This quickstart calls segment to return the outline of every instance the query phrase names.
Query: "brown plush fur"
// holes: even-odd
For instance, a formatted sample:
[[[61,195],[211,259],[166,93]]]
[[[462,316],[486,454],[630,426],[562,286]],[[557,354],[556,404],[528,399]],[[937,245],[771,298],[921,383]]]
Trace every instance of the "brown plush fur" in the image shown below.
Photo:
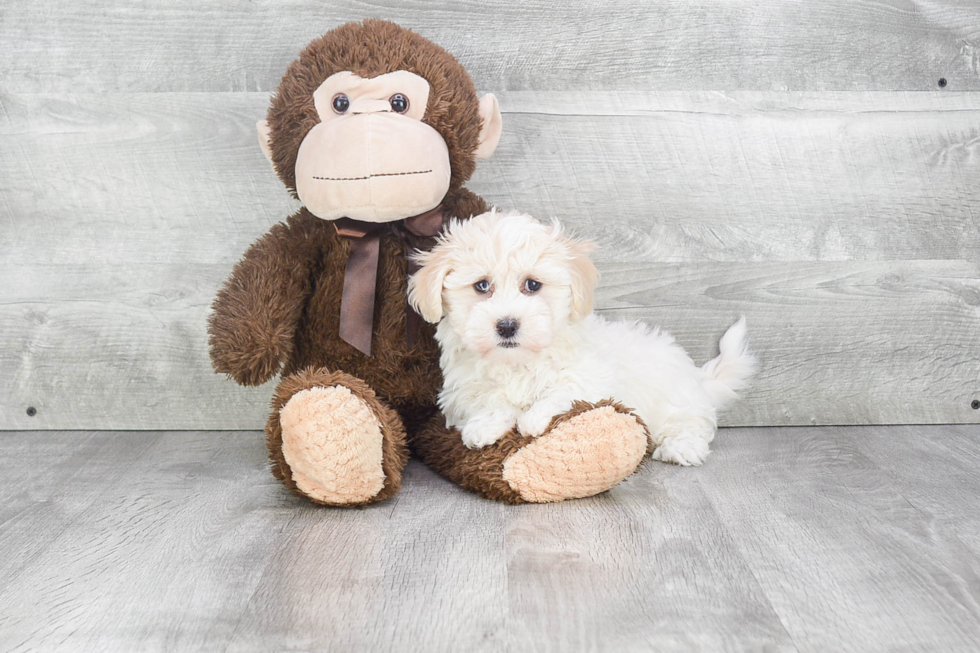
[[[487,498],[512,504],[526,503],[521,496],[502,476],[503,464],[507,458],[536,439],[520,435],[515,428],[493,444],[477,450],[466,448],[457,430],[447,428],[443,417],[440,413],[410,441],[411,448],[426,464],[442,476],[466,489],[477,493]],[[605,406],[611,406],[618,412],[632,415],[642,427],[646,428],[642,421],[627,408],[611,400],[605,400],[594,404],[582,401],[575,402],[571,410],[554,418],[542,438],[547,437],[547,432],[556,426],[588,411]],[[653,452],[652,441],[648,436],[647,458]]]
[[[319,219],[304,209],[283,223],[277,224],[248,250],[216,297],[209,323],[211,355],[215,370],[229,375],[243,385],[259,385],[269,380],[282,368],[284,377],[309,366],[343,370],[364,380],[388,401],[408,409],[423,404],[432,406],[442,382],[432,324],[420,324],[420,336],[412,348],[408,348],[405,334],[407,279],[406,249],[402,238],[388,231],[381,237],[372,356],[366,356],[339,338],[339,309],[343,288],[343,275],[351,242],[338,236],[332,223]],[[486,202],[464,189],[445,199],[442,206],[447,215],[469,215],[487,210]],[[431,248],[432,238],[408,237],[410,248]]]

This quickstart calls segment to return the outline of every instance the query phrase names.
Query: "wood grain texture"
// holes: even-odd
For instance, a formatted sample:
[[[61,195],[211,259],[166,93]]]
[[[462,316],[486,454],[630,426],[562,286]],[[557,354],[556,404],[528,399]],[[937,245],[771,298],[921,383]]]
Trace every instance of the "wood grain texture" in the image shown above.
[[[581,100],[552,98],[540,93],[503,96],[506,126],[498,151],[477,172],[475,188],[503,208],[516,208],[540,217],[559,216],[598,241],[600,259],[678,261],[799,261],[980,258],[980,217],[976,179],[980,174],[980,108],[976,94],[850,93],[636,93],[584,95]]]
[[[507,535],[510,650],[575,651],[698,651],[795,650],[794,644],[755,578],[704,492],[691,478],[675,479],[671,468],[652,462],[624,484],[598,497],[546,506],[530,505],[508,510]]]
[[[13,581],[24,567],[43,554],[55,538],[65,532],[73,522],[104,497],[107,490],[106,479],[140,458],[160,434],[147,433],[144,437],[115,439],[89,432],[51,432],[26,435],[0,434],[0,447],[4,453],[2,500],[0,510],[0,586]],[[36,537],[41,530],[51,537]]]
[[[236,625],[229,618],[240,613],[248,602],[263,567],[275,551],[276,527],[289,521],[298,502],[285,493],[266,468],[264,447],[256,434],[196,432],[162,434],[143,432],[90,438],[101,447],[97,465],[79,463],[71,477],[56,475],[43,464],[29,491],[37,495],[41,510],[28,510],[2,525],[9,551],[40,549],[16,574],[3,579],[0,601],[0,646],[4,651],[35,650],[214,650],[226,643]],[[5,450],[4,471],[19,465],[15,452],[22,435],[3,434],[0,439]],[[92,494],[91,486],[97,487],[96,499],[78,511],[76,492]],[[135,447],[143,454],[134,459],[125,452]],[[44,615],[44,626],[38,629],[38,616]]]
[[[449,2],[341,0],[327,4],[310,0],[292,2],[219,0],[206,3],[178,0],[108,4],[94,0],[14,0],[0,9],[0,77],[9,90],[36,92],[173,91],[272,91],[287,65],[308,42],[343,22],[370,17],[393,19],[444,46],[464,63],[480,88],[500,90],[603,90],[645,87],[667,90],[931,90],[943,76],[952,90],[980,90],[980,7],[971,0],[826,0],[818,3],[783,0],[761,3],[750,0],[668,0],[639,4],[627,1],[515,2],[508,0]]]
[[[364,510],[330,510],[327,514],[313,506],[301,512],[278,535],[280,543],[277,554],[268,564],[245,612],[239,618],[228,651],[282,650],[399,650],[405,647],[434,650],[497,651],[506,640],[507,603],[497,600],[507,595],[506,506],[469,495],[413,461],[406,470],[402,485],[415,487],[415,491],[401,493],[392,500]]]
[[[726,424],[976,422],[980,417],[968,404],[978,395],[980,314],[978,198],[980,113],[973,94],[847,93],[630,93],[584,96],[590,115],[573,99],[533,93],[502,94],[507,128],[496,157],[483,164],[471,186],[502,208],[520,208],[543,217],[561,215],[576,233],[595,239],[604,279],[596,305],[613,315],[648,319],[672,331],[699,361],[711,356],[719,334],[741,312],[765,367],[753,393],[724,418]],[[243,389],[211,374],[206,352],[205,318],[216,289],[249,243],[296,208],[254,145],[253,121],[268,100],[265,94],[151,94],[108,95],[4,94],[0,113],[0,241],[7,244],[0,259],[0,390],[0,428],[254,428],[263,423],[271,388]]]
[[[849,648],[872,650],[967,650],[980,636],[980,571],[976,564],[976,552],[964,546],[954,530],[923,505],[910,502],[907,484],[899,485],[860,450],[864,436],[882,439],[911,456],[921,446],[918,439],[943,440],[950,436],[946,428],[860,429],[779,429],[765,432],[742,430],[724,434],[727,439],[716,447],[715,455],[728,457],[702,486],[724,523],[736,534],[737,548],[755,574],[774,611],[800,648],[819,651]],[[920,476],[943,478],[941,491],[933,497],[941,502],[961,491],[946,469],[958,465],[955,455],[939,455],[930,460],[919,459]],[[980,482],[974,466],[967,492],[980,491]],[[979,432],[972,426],[968,448],[976,454]],[[961,517],[971,518],[972,510],[960,512]],[[770,446],[759,448],[760,439]],[[891,614],[903,616],[893,622]]]
[[[980,466],[975,429],[968,426],[953,426],[938,431],[918,426],[903,426],[882,430],[867,428],[854,442],[856,449],[886,473],[908,502],[920,512],[919,521],[928,524],[938,524],[955,534],[958,540],[972,549],[975,557],[980,555],[980,514],[973,493],[977,487],[976,471]]]
[[[268,475],[260,432],[0,433],[0,497],[24,492],[23,462],[33,453],[32,508],[0,520],[4,557],[21,556],[15,570],[5,566],[0,582],[0,648],[6,651],[269,651],[339,650],[406,651],[870,651],[973,651],[980,634],[980,580],[975,549],[963,538],[980,496],[980,426],[876,427],[721,430],[705,467],[684,469],[652,462],[608,494],[554,505],[503,506],[464,492],[413,461],[408,466],[403,492],[391,501],[355,511],[317,507],[291,496]]]

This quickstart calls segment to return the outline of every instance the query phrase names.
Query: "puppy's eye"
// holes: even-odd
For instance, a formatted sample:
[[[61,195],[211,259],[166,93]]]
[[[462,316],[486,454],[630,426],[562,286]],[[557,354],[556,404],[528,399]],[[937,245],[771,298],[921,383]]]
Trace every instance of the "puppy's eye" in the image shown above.
[[[538,281],[531,279],[525,279],[523,290],[527,293],[531,293],[532,294],[538,291],[542,287],[542,283]]]
[[[484,294],[488,292],[490,288],[490,284],[488,280],[484,279],[474,283],[473,288],[479,293]]]
[[[339,114],[344,114],[348,109],[350,105],[349,98],[343,93],[335,95],[332,101],[332,107],[335,112]]]
[[[393,111],[402,114],[408,110],[409,102],[407,97],[400,93],[397,93],[388,100]]]

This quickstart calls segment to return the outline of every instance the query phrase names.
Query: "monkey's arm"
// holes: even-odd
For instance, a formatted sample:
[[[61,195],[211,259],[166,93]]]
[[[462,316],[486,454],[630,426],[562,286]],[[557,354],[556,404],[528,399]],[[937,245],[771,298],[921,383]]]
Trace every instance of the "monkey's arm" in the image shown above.
[[[310,293],[310,269],[318,251],[318,241],[314,232],[316,224],[302,211],[285,222],[277,224],[249,248],[217,294],[208,323],[210,354],[215,372],[228,374],[241,385],[259,385],[271,378],[292,352],[294,332]]]

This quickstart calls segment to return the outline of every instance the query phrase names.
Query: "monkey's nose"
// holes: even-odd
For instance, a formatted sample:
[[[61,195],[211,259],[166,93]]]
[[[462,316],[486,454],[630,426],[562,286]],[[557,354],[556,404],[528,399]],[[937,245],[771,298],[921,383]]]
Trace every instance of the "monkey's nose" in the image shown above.
[[[496,331],[502,338],[509,339],[514,337],[519,327],[519,322],[513,318],[509,317],[498,320],[496,324]]]

